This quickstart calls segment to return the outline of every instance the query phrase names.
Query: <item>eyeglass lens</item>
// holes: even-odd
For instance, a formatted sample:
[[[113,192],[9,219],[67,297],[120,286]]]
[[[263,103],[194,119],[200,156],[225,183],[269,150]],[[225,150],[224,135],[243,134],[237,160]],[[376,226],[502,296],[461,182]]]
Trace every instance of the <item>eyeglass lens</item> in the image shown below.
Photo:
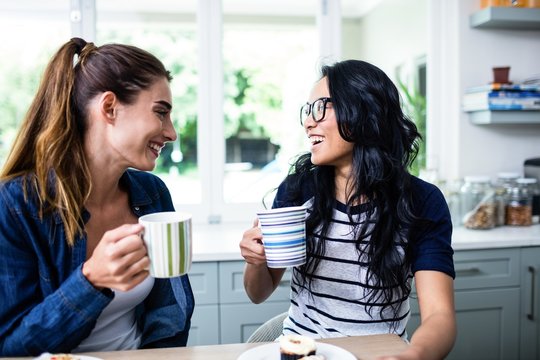
[[[316,100],[311,104],[307,103],[303,105],[301,109],[300,120],[301,124],[303,125],[306,119],[312,114],[315,122],[319,122],[324,118],[326,109],[326,103],[331,100],[328,98],[321,98]]]

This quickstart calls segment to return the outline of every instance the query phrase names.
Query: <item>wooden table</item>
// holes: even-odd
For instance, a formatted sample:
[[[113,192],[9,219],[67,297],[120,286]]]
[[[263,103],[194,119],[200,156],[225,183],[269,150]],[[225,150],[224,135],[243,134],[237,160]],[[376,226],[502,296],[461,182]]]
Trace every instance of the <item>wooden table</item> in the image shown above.
[[[265,343],[243,343],[239,344],[231,344],[204,346],[181,347],[175,348],[153,349],[126,351],[86,353],[84,355],[94,356],[106,360],[112,359],[127,360],[207,360],[235,360],[245,351],[253,347],[259,346]],[[377,356],[395,354],[405,349],[408,346],[398,335],[379,335],[348,337],[316,340],[344,348],[353,354],[360,360],[375,360]],[[30,358],[0,358],[3,359],[32,359]],[[276,354],[276,359],[279,360],[279,354]]]

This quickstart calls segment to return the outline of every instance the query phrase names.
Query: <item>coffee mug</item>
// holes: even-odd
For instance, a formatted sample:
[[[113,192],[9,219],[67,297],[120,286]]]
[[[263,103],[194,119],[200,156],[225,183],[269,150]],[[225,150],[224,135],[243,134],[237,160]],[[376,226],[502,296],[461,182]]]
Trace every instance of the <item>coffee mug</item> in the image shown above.
[[[188,213],[178,212],[160,212],[146,215],[139,217],[139,223],[144,226],[144,231],[142,235],[148,254],[150,261],[150,275],[156,278],[166,278],[180,276],[186,274],[190,270],[192,262],[192,215]]]
[[[258,217],[263,237],[262,241],[265,251],[268,268],[283,268],[302,265],[306,262],[306,241],[305,230],[306,208],[302,206],[296,206],[292,207],[276,208],[257,212]]]

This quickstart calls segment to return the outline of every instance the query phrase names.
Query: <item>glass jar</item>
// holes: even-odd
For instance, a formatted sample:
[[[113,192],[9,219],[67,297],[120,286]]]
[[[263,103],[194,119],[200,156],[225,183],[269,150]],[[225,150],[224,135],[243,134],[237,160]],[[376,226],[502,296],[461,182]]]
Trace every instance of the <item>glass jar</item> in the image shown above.
[[[510,189],[510,194],[509,192],[506,208],[506,225],[515,226],[527,226],[532,225],[532,186],[536,181],[536,179],[528,178],[520,178],[516,180],[516,185]]]
[[[454,180],[446,183],[446,185],[444,188],[444,193],[449,209],[453,226],[457,227],[462,225],[461,207],[461,203],[460,190],[463,184],[462,180]]]
[[[461,189],[461,211],[463,224],[466,228],[473,229],[490,229],[495,227],[496,223],[496,214],[495,193],[494,188],[490,183],[490,178],[486,176],[466,176],[464,183]]]
[[[532,203],[532,213],[531,218],[532,224],[540,224],[540,187],[536,178],[524,178],[523,180],[527,186],[529,194],[530,194]]]
[[[515,186],[516,180],[520,177],[520,173],[508,172],[502,172],[497,174],[496,182],[494,183],[495,193],[494,199],[496,208],[496,226],[501,226],[505,225],[506,221],[506,207],[508,199],[508,195],[511,188]]]

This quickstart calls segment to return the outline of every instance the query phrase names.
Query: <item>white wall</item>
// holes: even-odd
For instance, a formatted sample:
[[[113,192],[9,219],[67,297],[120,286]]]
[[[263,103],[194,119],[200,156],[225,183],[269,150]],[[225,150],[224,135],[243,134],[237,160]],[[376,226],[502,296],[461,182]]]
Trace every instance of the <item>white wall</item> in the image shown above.
[[[469,25],[469,16],[479,9],[480,0],[384,0],[368,15],[359,20],[345,19],[343,26],[343,58],[358,58],[373,62],[394,78],[396,66],[403,64],[427,53],[428,73],[428,112],[427,137],[428,167],[437,170],[441,179],[450,180],[473,174],[483,174],[495,177],[498,172],[509,171],[522,171],[524,159],[540,156],[540,125],[474,125],[470,123],[468,115],[460,110],[462,96],[466,87],[489,83],[492,79],[492,66],[511,66],[510,79],[516,83],[531,75],[540,73],[540,31],[472,29]]]
[[[497,172],[508,171],[522,171],[524,158],[540,156],[540,125],[475,125],[471,124],[466,113],[459,110],[461,98],[466,87],[489,83],[492,79],[492,66],[511,66],[510,81],[518,82],[531,75],[540,73],[540,31],[472,29],[469,25],[469,16],[479,9],[479,1],[463,0],[451,1],[429,0],[431,22],[429,26],[432,36],[430,40],[431,55],[428,60],[428,70],[433,72],[432,82],[428,84],[428,122],[431,126],[428,130],[428,136],[432,141],[428,146],[428,151],[431,156],[431,163],[438,168],[441,178],[453,179],[472,174],[484,174],[495,177]]]
[[[343,59],[356,58],[370,62],[379,67],[394,79],[396,66],[410,63],[415,59],[426,54],[427,48],[427,0],[384,0],[367,15],[358,20],[345,19],[343,26]]]

